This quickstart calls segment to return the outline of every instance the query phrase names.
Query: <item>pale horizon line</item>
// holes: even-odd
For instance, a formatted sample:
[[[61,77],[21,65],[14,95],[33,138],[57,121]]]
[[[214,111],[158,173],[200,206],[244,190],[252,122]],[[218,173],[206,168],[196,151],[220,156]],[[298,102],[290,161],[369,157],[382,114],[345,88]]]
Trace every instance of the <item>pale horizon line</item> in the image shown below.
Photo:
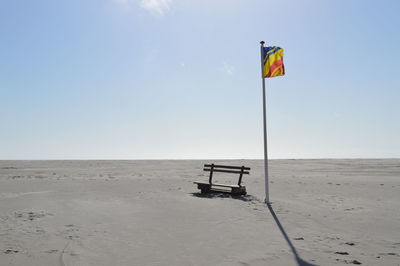
[[[87,159],[78,159],[76,158],[72,159],[67,159],[0,159],[0,163],[2,161],[190,161],[188,160],[196,161],[215,160],[213,161],[236,160],[265,160],[262,158],[158,158],[126,159],[94,159],[95,158]],[[303,158],[268,158],[268,161],[277,160],[387,160],[400,159],[400,157],[318,157],[320,158],[314,157],[307,157]]]

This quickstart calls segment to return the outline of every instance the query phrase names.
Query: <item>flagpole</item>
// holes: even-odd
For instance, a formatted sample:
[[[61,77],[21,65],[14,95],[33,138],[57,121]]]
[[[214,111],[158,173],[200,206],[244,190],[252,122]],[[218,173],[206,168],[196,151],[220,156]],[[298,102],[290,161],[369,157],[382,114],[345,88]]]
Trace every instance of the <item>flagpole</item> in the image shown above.
[[[266,93],[265,80],[263,72],[264,64],[264,41],[260,41],[261,61],[261,69],[262,79],[263,99],[263,121],[264,141],[264,163],[265,183],[265,202],[266,204],[270,204],[269,197],[269,193],[268,162],[267,141],[267,131],[266,110]]]

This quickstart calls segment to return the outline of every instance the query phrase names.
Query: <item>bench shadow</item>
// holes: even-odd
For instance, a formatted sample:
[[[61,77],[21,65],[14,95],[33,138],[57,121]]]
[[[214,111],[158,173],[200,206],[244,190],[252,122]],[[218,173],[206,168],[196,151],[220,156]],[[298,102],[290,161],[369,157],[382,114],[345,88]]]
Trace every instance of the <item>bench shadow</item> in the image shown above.
[[[286,232],[283,227],[273,209],[271,204],[267,204],[269,210],[275,221],[283,236],[290,248],[294,256],[296,261],[299,266],[317,266],[314,264],[309,263],[301,258],[298,253],[295,247],[292,243]]]
[[[216,198],[229,198],[243,201],[247,202],[254,201],[259,201],[258,199],[250,195],[233,195],[228,192],[227,193],[217,192],[212,192],[206,193],[197,192],[193,193],[190,193],[192,196],[200,198],[211,198],[209,199]]]

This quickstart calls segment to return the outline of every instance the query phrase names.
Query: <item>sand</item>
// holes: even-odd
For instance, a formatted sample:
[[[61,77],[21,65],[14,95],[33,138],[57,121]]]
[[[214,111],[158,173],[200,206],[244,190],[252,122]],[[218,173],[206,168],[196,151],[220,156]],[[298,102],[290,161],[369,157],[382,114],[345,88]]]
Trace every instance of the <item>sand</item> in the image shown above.
[[[263,202],[264,193],[263,164],[261,160],[211,161],[192,160],[162,161],[0,161],[0,265],[15,265],[66,266],[70,265],[123,266],[166,265],[170,266],[205,265],[286,265],[400,265],[400,159],[371,160],[270,160],[272,208],[268,208]],[[194,181],[207,181],[207,174],[202,172],[202,165],[207,162],[251,166],[251,174],[243,179],[248,191],[248,196],[235,198],[222,194],[211,195],[204,197],[198,194]],[[220,175],[219,179],[226,182],[237,177]]]

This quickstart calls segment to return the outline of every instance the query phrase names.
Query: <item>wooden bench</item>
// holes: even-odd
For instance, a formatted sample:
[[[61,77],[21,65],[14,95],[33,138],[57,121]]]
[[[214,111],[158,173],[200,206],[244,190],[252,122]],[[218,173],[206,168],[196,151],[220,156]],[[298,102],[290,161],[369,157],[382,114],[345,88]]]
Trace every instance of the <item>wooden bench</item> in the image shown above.
[[[250,167],[242,166],[231,166],[211,164],[205,164],[203,170],[210,173],[209,178],[209,183],[198,182],[194,182],[201,191],[201,193],[217,192],[230,193],[234,195],[246,195],[246,187],[241,185],[243,174],[249,174]],[[215,172],[230,173],[239,174],[239,177],[237,185],[233,185],[214,183],[212,181],[214,171]],[[230,188],[230,190],[226,189]]]

